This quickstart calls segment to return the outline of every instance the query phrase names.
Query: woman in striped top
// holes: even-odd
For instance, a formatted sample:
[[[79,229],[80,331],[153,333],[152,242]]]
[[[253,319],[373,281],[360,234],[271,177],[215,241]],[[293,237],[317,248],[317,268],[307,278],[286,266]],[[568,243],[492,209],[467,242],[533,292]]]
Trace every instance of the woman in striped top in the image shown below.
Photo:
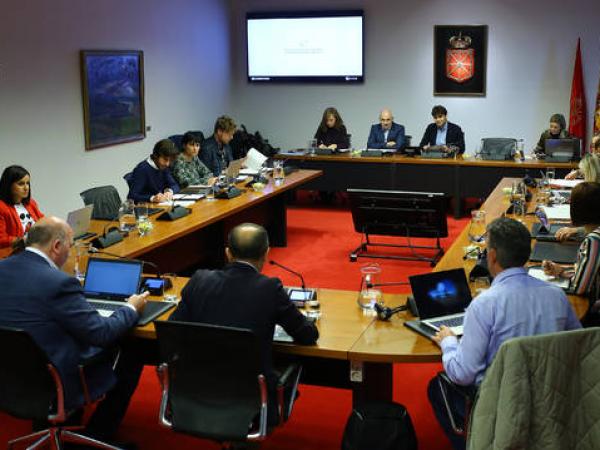
[[[590,301],[590,309],[588,316],[598,316],[600,308],[600,184],[595,182],[583,182],[574,188],[571,197],[570,211],[572,223],[576,226],[583,227],[586,235],[579,248],[577,260],[573,268],[565,267],[550,261],[544,261],[542,265],[547,274],[558,277],[570,278],[570,291],[577,295],[587,295]]]

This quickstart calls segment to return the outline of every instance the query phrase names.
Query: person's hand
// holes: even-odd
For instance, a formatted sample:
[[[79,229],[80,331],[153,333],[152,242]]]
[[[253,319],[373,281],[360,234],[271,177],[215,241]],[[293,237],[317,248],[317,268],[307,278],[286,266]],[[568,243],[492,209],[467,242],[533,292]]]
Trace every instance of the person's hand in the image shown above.
[[[396,143],[395,141],[388,141],[386,144],[387,147],[395,147]]]
[[[334,150],[338,149],[337,148],[337,144],[330,144],[327,148]]]
[[[430,144],[427,144],[421,148],[425,149],[423,150],[426,150],[430,148]]]
[[[318,148],[323,149],[329,148],[324,144],[320,144],[318,147]]]
[[[456,336],[451,330],[451,329],[446,326],[441,326],[440,329],[432,338],[435,343],[440,346],[444,338],[451,336]]]
[[[216,177],[212,177],[207,180],[207,184],[210,186],[212,186],[217,182],[218,178]]]
[[[167,190],[163,193],[164,199],[163,201],[171,201],[173,198],[173,193],[171,190]]]
[[[556,231],[555,235],[556,239],[560,242],[567,240],[577,235],[578,229],[574,227],[563,227]]]
[[[600,144],[600,133],[592,138],[592,144],[595,146],[599,144]]]
[[[160,203],[168,201],[166,194],[162,193],[160,193],[151,197],[151,202],[156,203]]]
[[[546,275],[558,278],[563,273],[565,269],[563,267],[558,264],[551,261],[545,260],[542,263],[542,268],[544,272]]]
[[[578,178],[579,174],[579,171],[577,170],[573,170],[565,176],[565,179],[568,180],[572,180]]]
[[[135,295],[130,296],[127,300],[127,303],[131,304],[136,310],[140,314],[144,309],[146,305],[147,301],[147,296],[148,298],[150,292],[146,291],[141,294]]]

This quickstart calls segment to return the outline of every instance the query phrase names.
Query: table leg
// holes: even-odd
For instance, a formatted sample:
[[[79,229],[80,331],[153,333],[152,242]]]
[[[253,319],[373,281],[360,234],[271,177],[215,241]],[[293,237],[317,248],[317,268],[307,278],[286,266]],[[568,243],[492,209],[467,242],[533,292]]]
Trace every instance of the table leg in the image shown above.
[[[393,363],[383,363],[359,362],[353,361],[351,364],[351,374],[353,397],[353,406],[368,401],[378,400],[385,401],[392,401],[393,393]]]

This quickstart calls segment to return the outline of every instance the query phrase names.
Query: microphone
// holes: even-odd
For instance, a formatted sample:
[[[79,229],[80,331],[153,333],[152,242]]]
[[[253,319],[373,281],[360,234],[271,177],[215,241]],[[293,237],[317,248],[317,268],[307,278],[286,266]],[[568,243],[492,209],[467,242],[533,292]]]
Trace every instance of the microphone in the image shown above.
[[[411,283],[407,282],[396,282],[376,283],[371,283],[368,279],[366,282],[366,287],[369,289],[374,287],[395,286],[408,285]]]
[[[108,227],[118,219],[118,212],[117,216],[112,218],[108,223],[104,226],[102,235],[97,237],[91,242],[94,247],[102,248],[103,249],[111,246],[119,242],[123,241],[123,236],[120,231],[118,227],[113,227],[109,229]]]
[[[385,307],[378,303],[375,303],[374,306],[377,316],[378,320],[387,321],[395,314],[399,312],[404,311],[408,309],[408,305],[403,305],[395,308]]]
[[[307,300],[316,300],[316,291],[313,289],[307,289],[305,283],[303,276],[299,273],[273,260],[269,260],[269,264],[277,266],[286,271],[294,275],[300,279],[301,283],[301,288],[303,293],[310,292],[312,297],[305,299]]]

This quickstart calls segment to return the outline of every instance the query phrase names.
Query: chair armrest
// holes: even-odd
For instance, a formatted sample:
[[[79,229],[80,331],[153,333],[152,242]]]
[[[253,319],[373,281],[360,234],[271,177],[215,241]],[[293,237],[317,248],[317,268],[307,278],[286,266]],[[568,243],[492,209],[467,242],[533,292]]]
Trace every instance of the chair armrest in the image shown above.
[[[279,423],[281,424],[287,420],[291,414],[297,396],[298,386],[302,371],[302,366],[297,363],[290,363],[279,376],[277,382],[277,400],[279,416]],[[286,406],[285,401],[286,400],[285,395],[286,388],[287,386],[290,392],[289,399],[289,405]]]
[[[92,400],[89,393],[89,389],[87,384],[86,369],[94,367],[103,364],[111,363],[113,370],[120,355],[119,349],[115,349],[101,351],[81,360],[78,366],[79,376],[83,392],[85,404],[90,404],[98,399]],[[104,397],[105,396],[101,396],[100,399]]]
[[[444,404],[449,421],[453,431],[456,435],[465,436],[468,428],[472,404],[475,392],[472,386],[460,386],[451,381],[445,372],[439,372],[437,375],[438,382]],[[462,427],[457,424],[448,400],[447,393],[447,388],[451,389],[463,397],[465,401],[465,418]]]
[[[170,429],[173,425],[171,420],[167,417],[170,416],[169,405],[169,372],[167,363],[162,363],[156,368],[157,374],[161,387],[161,399],[159,411],[159,423],[163,426]]]
[[[296,371],[301,370],[301,368],[300,364],[294,363],[290,363],[285,369],[278,378],[277,383],[277,388],[285,386],[288,382],[289,379],[293,376]]]

